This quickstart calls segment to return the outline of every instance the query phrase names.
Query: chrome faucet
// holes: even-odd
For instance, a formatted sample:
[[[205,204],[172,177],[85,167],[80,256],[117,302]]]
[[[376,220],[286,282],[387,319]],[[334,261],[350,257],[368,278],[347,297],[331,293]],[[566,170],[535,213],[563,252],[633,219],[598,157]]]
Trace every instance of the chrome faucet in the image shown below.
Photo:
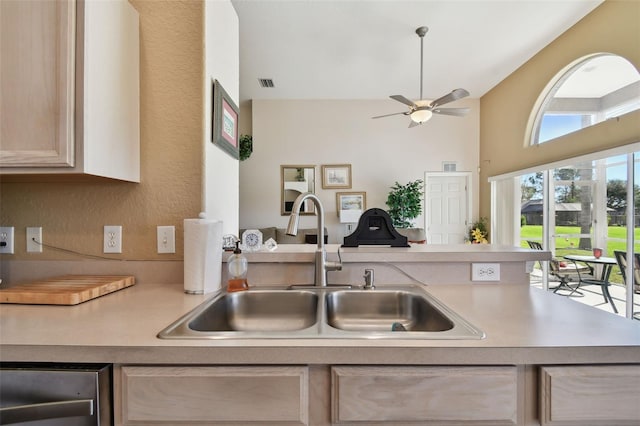
[[[314,203],[316,209],[317,221],[317,247],[315,255],[315,264],[314,285],[323,287],[327,286],[327,271],[338,271],[342,270],[342,265],[340,262],[326,261],[326,249],[324,243],[324,209],[320,200],[315,194],[307,192],[302,194],[297,197],[293,205],[286,233],[293,236],[297,234],[299,219],[299,213],[304,202],[308,199]]]

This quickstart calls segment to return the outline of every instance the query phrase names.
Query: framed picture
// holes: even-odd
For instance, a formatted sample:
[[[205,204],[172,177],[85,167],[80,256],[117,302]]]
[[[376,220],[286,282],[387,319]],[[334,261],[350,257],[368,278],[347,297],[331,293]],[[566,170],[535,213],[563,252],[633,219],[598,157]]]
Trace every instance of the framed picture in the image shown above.
[[[350,164],[344,164],[340,165],[322,165],[322,189],[348,189],[352,187],[351,166]]]
[[[236,159],[239,159],[238,114],[238,108],[219,82],[220,81],[214,80],[213,85],[212,125],[212,142]]]
[[[362,213],[366,210],[366,192],[336,192],[336,199],[337,206],[336,210],[339,217],[341,212],[342,211],[350,211]]]

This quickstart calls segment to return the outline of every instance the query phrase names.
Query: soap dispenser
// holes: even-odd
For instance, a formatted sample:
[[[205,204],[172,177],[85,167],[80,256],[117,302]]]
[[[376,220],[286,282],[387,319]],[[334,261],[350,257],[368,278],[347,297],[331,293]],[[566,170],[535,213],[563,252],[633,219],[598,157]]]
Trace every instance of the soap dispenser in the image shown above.
[[[245,290],[248,290],[249,288],[246,278],[248,269],[248,260],[242,253],[241,249],[239,247],[239,242],[236,242],[236,247],[233,253],[228,260],[228,279],[227,292],[233,292]]]

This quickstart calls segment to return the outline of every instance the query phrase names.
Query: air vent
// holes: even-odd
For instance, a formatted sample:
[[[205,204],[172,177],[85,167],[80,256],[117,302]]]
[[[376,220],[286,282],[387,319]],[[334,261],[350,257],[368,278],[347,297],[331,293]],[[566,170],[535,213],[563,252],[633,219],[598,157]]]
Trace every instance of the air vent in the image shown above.
[[[261,87],[266,88],[273,88],[274,86],[273,80],[268,78],[259,78],[259,83]]]
[[[456,172],[457,170],[457,162],[446,161],[442,163],[443,165],[443,172]]]

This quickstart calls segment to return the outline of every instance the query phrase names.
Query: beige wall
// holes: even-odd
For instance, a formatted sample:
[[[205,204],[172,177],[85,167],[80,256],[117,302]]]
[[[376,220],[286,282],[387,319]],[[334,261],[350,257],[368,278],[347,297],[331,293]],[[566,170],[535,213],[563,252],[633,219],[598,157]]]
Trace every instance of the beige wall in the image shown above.
[[[568,64],[586,55],[598,52],[608,52],[621,55],[640,69],[640,1],[629,1],[608,0],[536,55],[519,69],[481,98],[480,141],[480,215],[489,217],[490,213],[490,187],[487,181],[488,177],[640,141],[640,112],[631,113],[617,120],[610,120],[584,130],[535,147],[525,147],[525,129],[531,111],[539,95],[550,80]]]
[[[240,163],[240,228],[275,226],[286,227],[288,216],[280,216],[280,165],[316,165],[316,193],[323,203],[330,242],[341,242],[345,232],[344,226],[339,224],[336,208],[336,192],[366,191],[367,208],[377,207],[387,210],[385,202],[391,186],[397,181],[403,183],[424,178],[425,171],[442,171],[442,161],[458,161],[458,171],[472,171],[473,194],[477,194],[477,175],[479,142],[479,99],[466,99],[456,102],[455,106],[468,106],[472,110],[466,117],[434,116],[426,125],[408,129],[409,118],[401,116],[372,120],[372,116],[401,111],[403,106],[391,100],[254,100],[252,104],[253,136],[254,152],[249,159]],[[321,164],[352,164],[352,189],[321,189]],[[317,219],[313,216],[302,216],[299,227],[315,227]],[[416,219],[416,226],[424,227],[424,217]],[[473,216],[477,214],[477,197],[474,197]]]
[[[25,226],[42,226],[44,243],[86,253],[102,255],[103,241],[103,225],[123,225],[123,254],[108,256],[123,259],[182,259],[182,222],[184,218],[197,216],[201,209],[204,119],[203,114],[203,3],[199,1],[174,1],[130,0],[140,14],[141,168],[141,180],[139,184],[116,182],[82,183],[2,183],[0,223],[4,226],[15,226],[16,235],[14,255],[3,255],[2,259],[78,259],[78,257],[47,249],[41,254],[26,253]],[[173,255],[156,255],[156,225],[176,225],[177,253]]]

